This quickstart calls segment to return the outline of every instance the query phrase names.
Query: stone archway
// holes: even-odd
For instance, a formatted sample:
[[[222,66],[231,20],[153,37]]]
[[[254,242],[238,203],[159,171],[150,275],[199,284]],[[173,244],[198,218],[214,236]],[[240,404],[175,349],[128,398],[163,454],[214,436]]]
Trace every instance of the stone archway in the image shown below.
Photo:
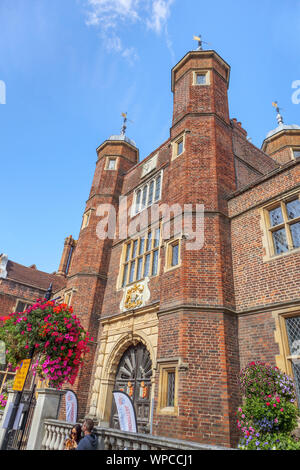
[[[139,433],[149,433],[149,425],[151,402],[151,381],[153,373],[151,357],[149,352],[144,344],[140,342],[128,347],[121,357],[117,370],[115,378],[114,389],[123,391],[129,395],[133,402],[136,412],[138,431]],[[119,428],[119,422],[115,404],[113,401],[111,412],[110,427],[115,428]]]

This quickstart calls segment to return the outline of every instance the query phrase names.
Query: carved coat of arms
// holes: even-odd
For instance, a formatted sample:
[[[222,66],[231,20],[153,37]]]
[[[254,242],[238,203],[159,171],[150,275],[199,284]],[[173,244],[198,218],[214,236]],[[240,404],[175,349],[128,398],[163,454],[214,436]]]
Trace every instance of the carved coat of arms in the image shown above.
[[[124,292],[123,298],[120,305],[120,311],[132,310],[136,309],[145,305],[150,298],[150,291],[148,285],[149,278],[146,279],[128,287]]]

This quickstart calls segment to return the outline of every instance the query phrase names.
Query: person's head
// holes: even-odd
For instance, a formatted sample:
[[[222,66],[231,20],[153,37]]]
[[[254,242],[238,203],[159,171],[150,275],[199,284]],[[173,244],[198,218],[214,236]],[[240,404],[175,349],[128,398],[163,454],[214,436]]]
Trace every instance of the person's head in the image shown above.
[[[80,440],[82,429],[80,424],[77,424],[72,428],[71,433],[71,438],[75,440],[77,443]]]
[[[83,423],[82,429],[85,434],[91,434],[92,431],[94,427],[94,423],[92,419],[85,419]]]

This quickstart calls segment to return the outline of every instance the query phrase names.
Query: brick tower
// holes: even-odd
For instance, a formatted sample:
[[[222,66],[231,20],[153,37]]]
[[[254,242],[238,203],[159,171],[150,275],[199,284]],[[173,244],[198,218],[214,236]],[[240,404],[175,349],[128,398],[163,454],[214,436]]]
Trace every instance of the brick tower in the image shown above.
[[[138,162],[139,154],[134,142],[129,139],[124,135],[114,135],[97,148],[97,162],[91,189],[84,213],[79,237],[73,253],[67,277],[66,293],[75,313],[78,314],[84,327],[94,338],[94,342],[90,346],[90,353],[87,364],[82,368],[76,381],[75,388],[77,392],[79,401],[79,416],[83,417],[87,413],[88,396],[93,364],[96,348],[96,342],[99,325],[99,316],[101,312],[111,254],[112,239],[102,239],[97,236],[96,230],[100,219],[97,215],[97,208],[105,204],[110,204],[117,209],[122,187],[124,173]],[[69,247],[69,238],[65,244]]]
[[[237,380],[239,369],[237,331],[237,319],[234,313],[234,297],[231,259],[230,224],[228,216],[226,195],[236,189],[232,137],[233,127],[229,118],[227,93],[230,69],[224,60],[215,51],[194,51],[187,54],[172,70],[172,90],[174,94],[173,124],[171,130],[171,161],[168,177],[170,181],[166,198],[174,204],[204,204],[204,246],[199,250],[186,250],[188,240],[182,238],[180,244],[181,265],[179,269],[161,272],[160,306],[159,311],[158,360],[160,370],[156,385],[155,431],[158,435],[183,436],[188,439],[230,446],[235,440],[234,412],[238,403]],[[175,370],[178,386],[175,411],[171,413],[161,407],[162,379],[164,364],[172,364],[172,358],[179,358]]]

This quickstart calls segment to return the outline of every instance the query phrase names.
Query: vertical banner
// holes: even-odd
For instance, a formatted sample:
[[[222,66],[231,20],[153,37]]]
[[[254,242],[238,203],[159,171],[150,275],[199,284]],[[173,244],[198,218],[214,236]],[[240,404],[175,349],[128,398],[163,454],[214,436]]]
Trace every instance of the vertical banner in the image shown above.
[[[5,365],[6,363],[6,346],[4,342],[5,341],[0,341],[0,365]]]
[[[124,392],[120,391],[113,391],[113,394],[115,401],[118,413],[120,428],[120,430],[135,433],[137,433],[137,429],[136,416],[134,406],[132,401],[128,395]]]
[[[76,394],[72,391],[71,390],[67,390],[65,397],[66,418],[66,422],[74,424],[77,422],[77,415],[78,403]]]

